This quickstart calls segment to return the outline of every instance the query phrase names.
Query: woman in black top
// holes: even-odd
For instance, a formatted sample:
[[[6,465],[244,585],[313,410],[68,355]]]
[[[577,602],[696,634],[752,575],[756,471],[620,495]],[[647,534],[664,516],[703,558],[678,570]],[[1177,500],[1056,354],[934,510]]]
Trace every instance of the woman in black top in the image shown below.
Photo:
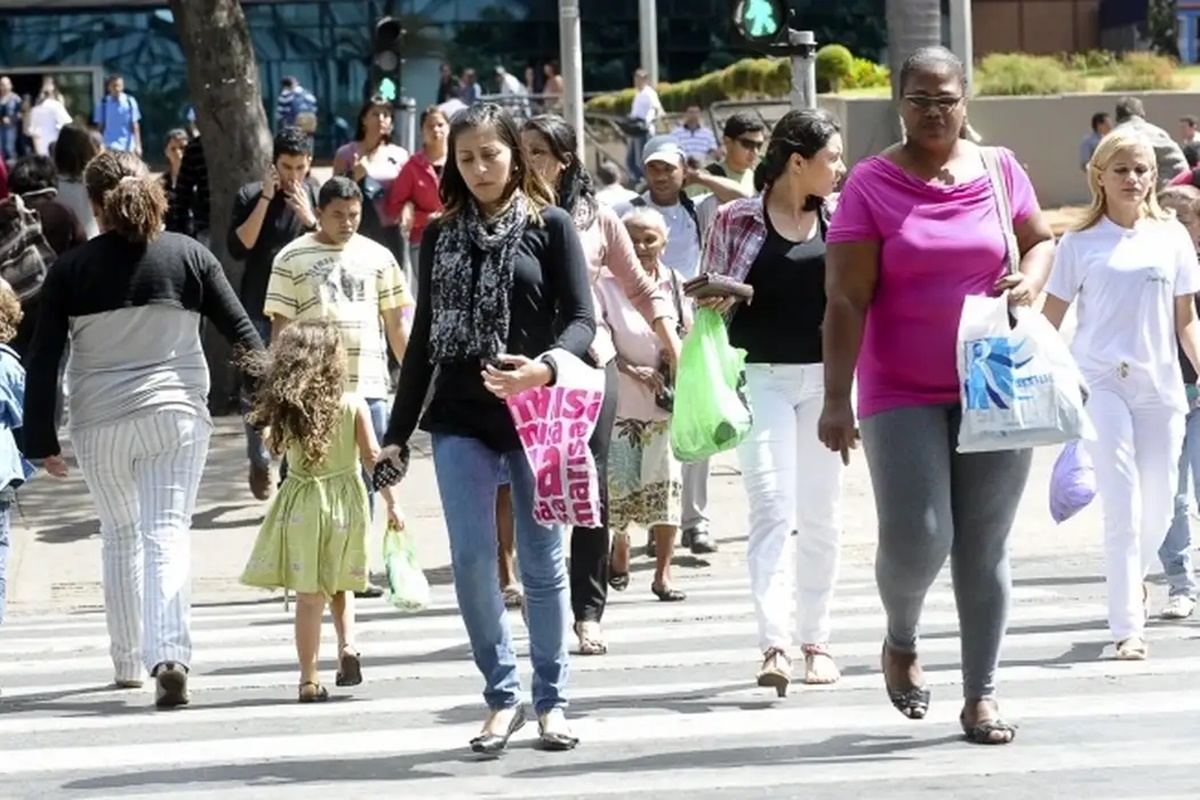
[[[58,478],[68,475],[53,414],[60,358],[69,336],[69,437],[100,521],[106,614],[117,687],[140,687],[146,669],[157,682],[157,706],[174,707],[189,702],[187,683],[192,647],[190,632],[190,525],[212,430],[207,404],[210,380],[200,336],[200,320],[207,317],[225,337],[247,351],[262,349],[262,342],[225,277],[222,266],[207,249],[184,235],[161,231],[168,205],[160,182],[132,152],[107,151],[92,159],[84,173],[84,183],[102,234],[60,256],[49,272],[39,297],[40,312],[28,361],[24,414],[25,456],[42,460],[47,471]]]
[[[519,563],[524,583],[533,672],[532,694],[543,747],[568,750],[576,745],[562,712],[566,704],[568,595],[562,531],[537,524],[533,517],[533,477],[503,398],[554,382],[556,365],[546,351],[557,348],[584,358],[596,331],[584,252],[569,215],[554,206],[552,191],[528,164],[510,114],[494,104],[480,104],[457,114],[450,130],[447,162],[439,191],[446,211],[426,229],[420,250],[417,311],[381,458],[396,462],[416,426],[432,379],[434,388],[420,426],[433,435],[433,457],[449,536],[456,594],[477,665],[486,682],[484,698],[490,710],[480,735],[470,742],[476,752],[497,752],[524,722],[515,654],[496,572],[496,490],[505,464],[512,481]]]
[[[754,303],[737,308],[729,326],[730,343],[747,351],[747,385],[754,414],[754,427],[738,451],[750,506],[750,527],[747,556],[763,661],[757,684],[774,688],[782,696],[791,680],[791,649],[798,643],[805,658],[805,683],[834,683],[840,676],[827,648],[830,632],[830,608],[839,559],[842,464],[817,438],[817,421],[824,403],[821,328],[824,315],[826,200],[843,174],[842,142],[836,122],[824,112],[807,110],[788,113],[777,123],[755,176],[763,195],[733,202],[718,210],[707,250],[708,268],[754,286]],[[798,532],[793,546],[797,643],[793,642],[787,572],[783,564],[792,531]],[[726,312],[728,302],[709,303]]]

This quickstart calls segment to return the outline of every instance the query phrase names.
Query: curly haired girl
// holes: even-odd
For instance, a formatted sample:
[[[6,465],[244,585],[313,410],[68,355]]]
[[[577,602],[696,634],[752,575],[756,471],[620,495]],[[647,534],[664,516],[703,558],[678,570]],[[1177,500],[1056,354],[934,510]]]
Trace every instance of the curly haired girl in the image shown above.
[[[299,321],[286,327],[263,360],[248,366],[259,379],[250,421],[270,432],[264,436],[275,455],[286,453],[290,468],[267,513],[241,581],[260,588],[293,590],[297,597],[295,635],[301,674],[299,702],[324,701],[329,694],[319,681],[318,660],[321,621],[327,602],[331,608],[338,640],[339,666],[335,684],[341,687],[362,683],[359,655],[353,643],[353,593],[367,587],[367,562],[365,542],[370,522],[366,487],[357,472],[359,458],[370,472],[380,451],[365,400],[344,393],[347,370],[346,355],[337,326],[323,320]],[[392,489],[381,490],[391,522],[402,525]]]

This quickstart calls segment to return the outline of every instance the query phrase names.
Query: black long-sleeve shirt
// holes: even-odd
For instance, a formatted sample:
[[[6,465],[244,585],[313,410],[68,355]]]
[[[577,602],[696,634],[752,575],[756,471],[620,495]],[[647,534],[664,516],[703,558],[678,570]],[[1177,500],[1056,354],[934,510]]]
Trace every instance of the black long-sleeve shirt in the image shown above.
[[[239,294],[243,305],[249,314],[255,317],[262,317],[268,283],[275,258],[284,247],[306,232],[304,225],[287,204],[283,192],[279,191],[269,201],[259,235],[252,247],[246,248],[236,231],[247,221],[262,197],[262,183],[256,182],[243,186],[236,197],[227,239],[227,247],[232,258],[244,262],[245,269]],[[313,208],[317,208],[317,194],[319,187],[315,180],[309,179],[305,184]]]
[[[548,208],[542,211],[543,226],[529,225],[515,250],[507,353],[534,358],[556,347],[583,358],[595,335],[594,309],[585,254],[571,218],[559,208]],[[496,452],[512,452],[522,447],[505,403],[483,387],[480,358],[439,364],[433,394],[419,427],[428,432],[474,437]],[[406,444],[417,425],[435,370],[430,360],[430,334],[433,313],[431,291],[433,259],[441,224],[435,219],[426,230],[420,251],[417,308],[396,396],[384,441],[390,444]],[[477,250],[471,257],[476,272],[483,256]]]
[[[73,346],[68,368],[72,429],[79,429],[124,421],[141,412],[176,410],[207,417],[209,373],[200,338],[200,317],[208,318],[230,342],[248,351],[263,348],[263,343],[224,275],[223,267],[207,249],[186,236],[165,231],[146,244],[131,243],[109,231],[61,255],[48,274],[39,296],[39,317],[26,366],[27,374],[24,413],[25,457],[35,459],[60,453],[54,415],[59,363],[69,332]]]

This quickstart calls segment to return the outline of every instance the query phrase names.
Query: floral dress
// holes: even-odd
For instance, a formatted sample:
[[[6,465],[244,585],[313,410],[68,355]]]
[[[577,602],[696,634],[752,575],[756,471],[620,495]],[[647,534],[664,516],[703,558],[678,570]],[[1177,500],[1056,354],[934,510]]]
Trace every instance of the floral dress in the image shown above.
[[[360,402],[349,394],[342,400],[342,418],[324,463],[314,465],[307,462],[301,448],[293,443],[287,451],[288,473],[268,511],[241,579],[244,584],[267,589],[285,588],[298,593],[321,593],[328,596],[344,591],[364,591],[367,586],[367,561],[365,545],[370,519],[367,490],[360,476],[356,435],[356,418]]]

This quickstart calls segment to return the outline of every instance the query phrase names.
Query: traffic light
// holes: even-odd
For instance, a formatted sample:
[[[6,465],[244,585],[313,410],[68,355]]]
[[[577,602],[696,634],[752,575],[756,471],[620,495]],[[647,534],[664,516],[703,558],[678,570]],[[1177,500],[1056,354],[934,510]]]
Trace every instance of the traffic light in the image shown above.
[[[737,0],[734,11],[734,25],[739,35],[748,43],[759,46],[776,44],[786,40],[788,24],[789,10],[787,0]]]
[[[404,59],[403,55],[405,31],[399,19],[387,15],[378,20],[374,27],[372,51],[372,93],[382,96],[388,100],[394,100],[398,96]]]

